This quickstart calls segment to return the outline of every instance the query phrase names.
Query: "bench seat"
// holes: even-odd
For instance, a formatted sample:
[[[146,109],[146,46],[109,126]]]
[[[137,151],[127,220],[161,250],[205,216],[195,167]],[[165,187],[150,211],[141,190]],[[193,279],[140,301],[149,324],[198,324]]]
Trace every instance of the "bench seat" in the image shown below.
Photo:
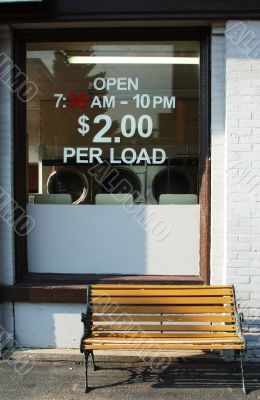
[[[190,337],[173,338],[169,337],[165,338],[161,338],[147,337],[142,339],[130,338],[120,338],[109,336],[106,338],[98,338],[94,337],[84,340],[83,349],[86,350],[125,349],[158,349],[195,350],[219,350],[244,349],[244,341],[235,335],[232,337],[221,336],[216,338],[197,337],[189,338]]]
[[[233,350],[242,354],[246,349],[246,343],[241,330],[241,321],[236,307],[234,287],[230,285],[218,286],[164,285],[94,285],[87,288],[87,312],[81,316],[84,323],[84,333],[81,343],[81,351],[85,353],[86,363],[89,355],[94,359],[93,351],[98,350],[155,350],[163,353],[168,350]],[[86,377],[86,391],[88,389]],[[243,390],[245,391],[243,379]]]

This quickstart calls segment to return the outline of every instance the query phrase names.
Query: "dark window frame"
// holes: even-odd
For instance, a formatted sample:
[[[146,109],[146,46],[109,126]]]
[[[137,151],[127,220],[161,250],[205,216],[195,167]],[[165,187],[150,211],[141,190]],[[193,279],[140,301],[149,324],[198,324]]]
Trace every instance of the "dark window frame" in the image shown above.
[[[28,273],[27,250],[27,238],[15,234],[15,283],[24,285],[39,283],[44,285],[52,283],[58,285],[76,285],[99,282],[106,283],[138,283],[185,284],[208,284],[210,279],[210,30],[205,28],[90,28],[88,29],[67,29],[14,31],[14,46],[13,51],[14,61],[26,74],[26,42],[83,41],[119,41],[140,40],[144,41],[183,40],[199,40],[201,44],[200,97],[200,201],[201,208],[200,219],[200,274],[195,276],[169,276],[97,274],[56,274]],[[26,114],[26,103],[22,103],[14,93],[13,99],[14,113],[14,199],[26,210],[27,196],[26,184],[27,164]]]
[[[249,19],[254,20],[259,19],[260,13],[260,6],[258,0],[249,0],[246,2],[241,0],[237,0],[234,8],[234,0],[228,0],[224,1],[214,0],[209,1],[203,0],[185,0],[181,2],[174,0],[164,0],[162,3],[157,0],[133,0],[128,2],[120,0],[91,2],[79,0],[44,0],[39,3],[12,3],[0,4],[0,21],[4,23],[26,22],[31,23],[51,22],[94,21],[114,21],[137,20],[142,21],[167,20],[179,20],[218,21],[240,19]]]

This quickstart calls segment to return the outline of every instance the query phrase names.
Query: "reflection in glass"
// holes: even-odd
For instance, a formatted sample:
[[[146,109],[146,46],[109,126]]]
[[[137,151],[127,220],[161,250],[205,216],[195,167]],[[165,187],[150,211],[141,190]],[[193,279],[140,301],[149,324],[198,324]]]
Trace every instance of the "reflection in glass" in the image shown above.
[[[74,204],[94,204],[96,193],[126,193],[132,189],[135,202],[158,204],[160,194],[199,194],[199,124],[200,46],[198,41],[169,41],[163,42],[104,43],[100,42],[92,43],[81,42],[61,43],[32,43],[27,45],[27,72],[31,80],[37,84],[39,89],[38,95],[27,103],[28,165],[28,193],[66,193],[71,195]],[[104,164],[111,163],[111,148],[113,152],[113,165],[109,175],[104,174],[98,178],[92,171],[99,159],[89,159],[89,163],[79,163],[75,154],[65,166],[63,152],[65,147],[90,149],[95,148],[100,149]],[[137,156],[144,148],[151,160],[153,149],[163,149],[166,155],[164,162],[160,165],[145,159],[138,164],[126,165],[120,162],[123,150],[127,148],[135,149]],[[108,127],[105,133],[100,133],[101,129]],[[63,94],[59,98],[53,94]],[[89,156],[86,149],[86,161]]]

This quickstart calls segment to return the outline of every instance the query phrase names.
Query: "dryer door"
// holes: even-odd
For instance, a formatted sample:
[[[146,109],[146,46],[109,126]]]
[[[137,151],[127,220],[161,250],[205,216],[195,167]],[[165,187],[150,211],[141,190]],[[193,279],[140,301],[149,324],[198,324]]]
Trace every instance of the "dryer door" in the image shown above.
[[[105,173],[100,186],[100,193],[132,193],[135,201],[140,195],[141,191],[141,182],[139,176],[132,170],[128,168],[124,167],[109,167],[107,173]]]
[[[184,169],[172,167],[170,168],[165,168],[158,172],[155,176],[153,181],[152,188],[153,195],[157,202],[159,202],[159,198],[161,194],[189,194],[193,193],[193,186],[191,178],[187,172]]]
[[[66,193],[71,195],[73,204],[81,204],[85,199],[88,193],[89,188],[89,184],[85,174],[79,171],[75,168],[67,167],[62,167],[53,172],[49,177],[47,183],[47,190],[49,194],[62,194]]]

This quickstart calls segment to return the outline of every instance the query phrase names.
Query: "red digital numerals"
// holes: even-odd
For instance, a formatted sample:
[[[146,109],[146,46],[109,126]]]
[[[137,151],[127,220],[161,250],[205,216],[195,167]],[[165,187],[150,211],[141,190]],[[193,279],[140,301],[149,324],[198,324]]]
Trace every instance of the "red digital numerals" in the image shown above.
[[[71,93],[68,95],[68,99],[69,101],[67,105],[69,108],[74,109],[78,107],[81,109],[83,109],[87,107],[88,103],[88,97],[86,94],[82,93],[77,96],[75,93]]]

